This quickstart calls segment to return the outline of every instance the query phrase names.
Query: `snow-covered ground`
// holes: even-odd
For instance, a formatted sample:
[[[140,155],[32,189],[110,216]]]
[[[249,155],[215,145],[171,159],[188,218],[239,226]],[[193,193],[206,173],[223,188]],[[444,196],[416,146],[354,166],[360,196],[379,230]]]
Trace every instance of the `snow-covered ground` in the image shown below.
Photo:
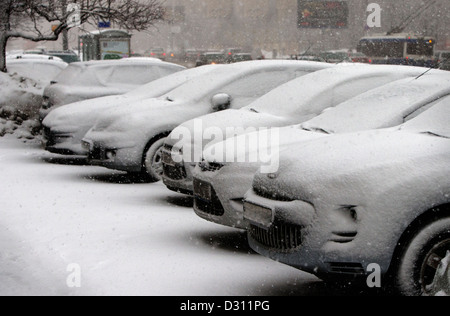
[[[245,233],[206,222],[196,216],[192,210],[192,202],[189,198],[170,192],[161,184],[148,184],[130,181],[121,173],[114,173],[105,169],[82,165],[82,161],[62,159],[43,151],[36,141],[24,143],[11,134],[0,139],[1,206],[0,211],[0,295],[185,295],[189,296],[246,295],[254,296],[267,295],[301,295],[334,294],[325,284],[313,276],[272,261],[251,252],[247,246]],[[66,280],[72,280],[74,270],[66,270],[71,263],[81,268],[81,288],[69,288]]]

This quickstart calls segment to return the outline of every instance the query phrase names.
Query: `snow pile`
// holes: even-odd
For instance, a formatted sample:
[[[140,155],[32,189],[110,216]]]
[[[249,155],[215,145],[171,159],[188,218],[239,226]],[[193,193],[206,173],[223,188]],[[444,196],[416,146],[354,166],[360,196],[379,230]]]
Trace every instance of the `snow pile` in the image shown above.
[[[450,251],[448,251],[446,256],[442,261],[437,271],[435,279],[432,286],[432,294],[436,296],[450,296]]]
[[[10,74],[0,73],[0,138],[7,134],[15,134],[20,138],[33,139],[39,132],[38,111],[42,103],[43,87],[36,82],[30,79],[24,78],[16,74]]]

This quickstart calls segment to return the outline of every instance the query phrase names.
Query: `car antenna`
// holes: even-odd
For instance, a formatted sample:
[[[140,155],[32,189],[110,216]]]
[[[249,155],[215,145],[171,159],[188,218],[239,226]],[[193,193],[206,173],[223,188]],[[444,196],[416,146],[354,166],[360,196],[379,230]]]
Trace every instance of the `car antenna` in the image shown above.
[[[420,78],[429,72],[433,69],[435,68],[431,67],[423,73],[414,79],[416,80]],[[446,63],[450,58],[450,57],[447,57],[444,61],[443,63]]]

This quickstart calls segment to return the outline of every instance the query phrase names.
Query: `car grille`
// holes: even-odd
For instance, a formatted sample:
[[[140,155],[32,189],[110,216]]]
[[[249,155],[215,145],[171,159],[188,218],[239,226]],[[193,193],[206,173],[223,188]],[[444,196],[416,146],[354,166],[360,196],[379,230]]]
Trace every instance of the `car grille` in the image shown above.
[[[46,141],[46,145],[48,146],[52,146],[56,143],[52,133],[51,134],[51,129],[48,127],[44,126],[43,129],[43,136]]]
[[[274,224],[269,230],[259,227],[255,225],[251,225],[249,231],[251,238],[252,238],[259,243],[269,248],[285,251],[292,250],[296,249],[302,245],[302,227],[288,224],[281,223],[279,224]]]
[[[203,161],[200,164],[199,162],[199,166],[202,172],[213,172],[221,170],[225,165],[223,163],[219,163]]]
[[[106,156],[105,149],[99,146],[93,146],[93,147],[89,152],[88,159],[91,160],[106,160]]]
[[[184,166],[171,166],[166,164],[165,163],[163,167],[164,171],[164,175],[168,178],[174,180],[178,180],[176,181],[182,180],[187,178],[186,169],[185,170]]]
[[[201,180],[194,179],[194,182],[195,208],[201,212],[215,216],[224,216],[225,211],[214,189],[211,185],[205,182],[199,181]],[[210,197],[206,197],[207,194]]]
[[[172,155],[171,155],[173,147],[171,146],[165,145],[163,151],[163,169],[165,177],[169,179],[175,180],[178,181],[183,180],[187,178],[187,175],[185,167],[183,164],[179,164],[173,161],[172,159]]]
[[[256,189],[255,190],[256,194],[264,198],[266,198],[270,200],[273,200],[283,202],[291,202],[295,200],[291,198],[288,198],[281,193],[283,192],[269,192],[264,190]]]

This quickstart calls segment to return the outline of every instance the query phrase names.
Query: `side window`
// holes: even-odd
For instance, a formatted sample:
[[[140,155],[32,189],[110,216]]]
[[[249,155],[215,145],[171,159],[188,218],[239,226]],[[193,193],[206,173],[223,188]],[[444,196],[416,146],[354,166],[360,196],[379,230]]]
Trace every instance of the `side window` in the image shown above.
[[[269,72],[253,74],[239,79],[221,89],[219,93],[225,93],[230,95],[232,99],[231,108],[238,109],[243,107],[249,104],[253,101],[274,89],[280,85],[289,81],[295,78],[295,73],[291,71],[275,71]]]
[[[115,67],[112,74],[110,78],[111,83],[121,84],[142,85],[150,82],[159,78],[160,76],[159,67],[151,66],[133,65],[131,66],[127,66]]]
[[[389,76],[385,76],[376,76],[359,78],[350,81],[346,81],[340,85],[336,87],[331,91],[332,95],[332,103],[328,106],[335,106],[341,103],[358,95],[389,83],[396,79]]]
[[[160,78],[163,77],[170,75],[178,71],[179,71],[179,69],[174,67],[165,67],[162,66],[158,67],[159,72],[159,76]],[[155,69],[156,71],[156,66]]]

